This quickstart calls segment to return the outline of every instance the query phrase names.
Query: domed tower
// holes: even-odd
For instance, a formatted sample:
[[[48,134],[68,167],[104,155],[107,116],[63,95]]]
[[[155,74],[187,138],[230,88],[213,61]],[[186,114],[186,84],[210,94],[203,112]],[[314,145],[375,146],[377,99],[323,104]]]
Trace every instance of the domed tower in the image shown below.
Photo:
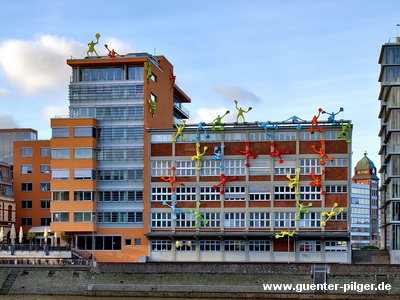
[[[372,245],[379,247],[379,209],[378,202],[379,178],[376,174],[376,169],[374,163],[367,157],[367,153],[364,153],[364,157],[357,163],[354,169],[354,175],[352,179],[351,206],[351,234],[353,247],[359,247]]]

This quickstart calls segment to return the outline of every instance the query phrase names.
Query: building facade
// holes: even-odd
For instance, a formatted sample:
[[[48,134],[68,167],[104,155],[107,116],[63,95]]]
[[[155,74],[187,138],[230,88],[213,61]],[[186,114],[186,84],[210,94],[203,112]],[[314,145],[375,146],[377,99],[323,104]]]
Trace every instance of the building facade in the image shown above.
[[[3,235],[2,239],[0,239],[0,242],[9,242],[9,235],[12,225],[16,225],[16,208],[13,191],[12,184],[12,175],[11,166],[5,163],[0,162],[0,227],[2,227]]]
[[[172,65],[162,56],[152,56],[146,53],[137,53],[114,58],[104,57],[88,57],[84,59],[67,60],[73,74],[69,89],[70,114],[68,118],[56,118],[51,120],[52,133],[51,146],[52,151],[51,164],[51,231],[72,235],[77,249],[91,253],[98,262],[126,262],[139,261],[148,255],[148,243],[145,235],[148,229],[148,219],[146,215],[148,208],[148,187],[147,183],[148,171],[145,157],[149,157],[147,129],[157,127],[172,127],[173,122],[188,118],[188,112],[182,104],[191,101],[175,84]]]
[[[0,162],[4,162],[13,165],[13,145],[14,141],[22,141],[37,140],[37,131],[32,129],[16,128],[18,129],[0,129]]]
[[[177,132],[169,129],[158,129],[150,130],[151,155],[147,158],[151,167],[149,225],[148,237],[150,248],[149,261],[251,261],[274,262],[350,262],[349,206],[350,160],[351,146],[339,135],[343,127],[330,123],[320,124],[320,131],[312,131],[312,121],[301,125],[284,123],[276,124],[273,135],[254,123],[224,125],[226,129],[213,131],[210,126],[191,126],[182,124]]]
[[[385,249],[392,250],[400,250],[400,121],[400,38],[395,38],[382,46],[379,61],[381,68],[379,79],[381,86],[379,97],[381,108],[379,115],[381,123],[381,128],[379,134],[381,141],[381,147],[379,153],[381,157],[381,166],[379,171],[381,174],[381,230],[382,244]]]
[[[357,163],[354,169],[354,176],[352,177],[351,194],[351,241],[353,248],[361,248],[365,246],[371,246],[380,247],[379,200],[379,179],[376,174],[377,171],[373,162],[369,159],[365,153],[364,157]]]

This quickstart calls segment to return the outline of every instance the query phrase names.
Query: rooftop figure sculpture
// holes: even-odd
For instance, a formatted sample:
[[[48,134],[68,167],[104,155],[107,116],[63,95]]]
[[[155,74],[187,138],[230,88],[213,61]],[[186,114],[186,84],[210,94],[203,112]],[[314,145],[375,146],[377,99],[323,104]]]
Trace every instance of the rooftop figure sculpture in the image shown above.
[[[251,109],[252,111],[252,107],[249,107],[247,111],[244,110],[240,107],[239,109],[238,105],[238,101],[236,100],[234,100],[235,105],[238,112],[238,114],[236,118],[236,122],[234,123],[238,123],[238,120],[240,116],[242,119],[242,123],[246,123],[244,115],[244,113],[248,113]]]
[[[96,42],[93,41],[93,39],[90,43],[86,44],[88,45],[87,56],[88,58],[90,53],[95,53],[95,54],[98,58],[99,56],[95,49],[95,45],[98,44],[100,36],[100,35],[98,32],[95,36],[96,38]]]

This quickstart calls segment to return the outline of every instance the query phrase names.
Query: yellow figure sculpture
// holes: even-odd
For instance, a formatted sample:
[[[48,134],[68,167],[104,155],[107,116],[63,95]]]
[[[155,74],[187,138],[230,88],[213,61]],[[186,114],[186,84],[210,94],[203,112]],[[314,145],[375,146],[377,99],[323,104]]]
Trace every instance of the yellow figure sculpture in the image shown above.
[[[292,175],[286,175],[287,178],[292,181],[287,185],[292,189],[295,188],[295,195],[299,195],[300,194],[299,185],[299,180],[300,168],[296,168],[295,171],[295,176],[293,177],[290,176]]]
[[[283,231],[282,232],[275,234],[275,238],[282,238],[287,235],[288,236],[292,236],[298,233],[294,232],[291,232]]]
[[[196,155],[191,158],[191,160],[195,160],[197,161],[196,170],[201,170],[200,164],[202,156],[204,155],[208,148],[209,147],[205,146],[203,148],[203,153],[200,152],[200,143],[196,143]]]
[[[185,138],[187,137],[183,136],[183,131],[186,125],[186,120],[182,120],[182,125],[177,125],[179,124],[174,123],[174,125],[177,129],[177,133],[175,135],[172,139],[173,142],[176,142],[178,138],[179,138],[184,141],[187,139]]]
[[[249,107],[247,111],[243,110],[240,106],[240,108],[238,108],[238,101],[236,100],[234,100],[235,105],[238,112],[238,114],[236,118],[236,122],[234,123],[238,123],[239,116],[240,117],[242,118],[242,122],[245,123],[244,113],[248,113],[251,109],[252,111],[252,107]]]
[[[97,45],[100,37],[100,35],[98,32],[95,36],[96,38],[96,42],[91,41],[93,42],[87,44],[88,46],[87,56],[89,56],[89,53],[95,53],[98,58],[99,56],[94,47],[95,47],[96,43]]]
[[[322,212],[321,216],[327,216],[327,218],[322,222],[322,226],[326,226],[327,221],[328,221],[334,216],[336,216],[343,212],[344,210],[343,208],[339,208],[339,211],[337,212],[334,211],[335,209],[338,205],[338,203],[335,203],[331,210],[331,212]]]

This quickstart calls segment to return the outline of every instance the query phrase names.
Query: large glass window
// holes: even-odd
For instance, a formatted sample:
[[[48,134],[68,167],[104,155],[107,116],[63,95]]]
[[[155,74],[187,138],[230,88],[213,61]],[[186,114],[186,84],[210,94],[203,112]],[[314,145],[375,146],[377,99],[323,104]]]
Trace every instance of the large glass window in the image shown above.
[[[69,136],[69,132],[70,128],[68,127],[53,127],[52,130],[52,138],[68,138]]]
[[[320,252],[321,250],[321,241],[299,241],[299,248],[300,252]]]
[[[398,46],[390,46],[384,48],[384,59],[383,64],[400,64],[400,47]]]
[[[68,169],[55,169],[53,170],[52,171],[52,180],[69,180],[70,178],[70,170]]]
[[[95,155],[95,150],[92,148],[74,148],[74,158],[77,159],[93,159]]]
[[[70,157],[70,149],[68,148],[54,148],[56,149],[52,149],[52,159],[69,159]]]

